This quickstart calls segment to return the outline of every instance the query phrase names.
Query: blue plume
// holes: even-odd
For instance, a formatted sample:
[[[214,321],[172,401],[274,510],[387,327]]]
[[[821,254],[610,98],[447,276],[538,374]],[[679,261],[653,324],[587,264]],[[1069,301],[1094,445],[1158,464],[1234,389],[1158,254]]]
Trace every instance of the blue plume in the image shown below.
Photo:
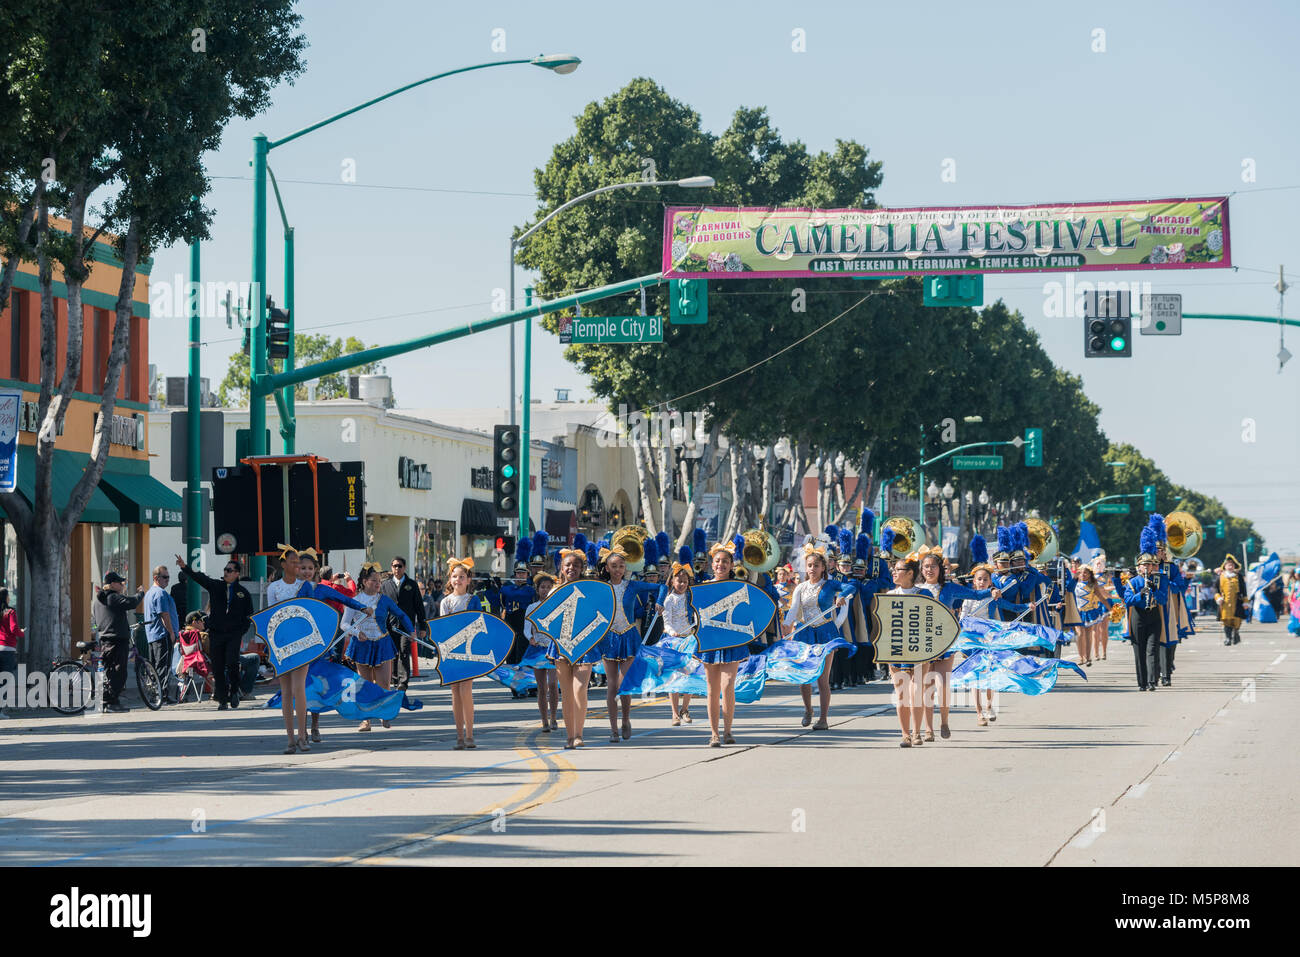
[[[587,549],[588,540],[584,533],[577,533],[574,537],[572,548],[581,551],[585,553]]]
[[[1010,528],[1003,526],[998,526],[996,530],[997,546],[999,552],[1008,553],[1014,549],[1013,535]]]
[[[1018,522],[1013,527],[1013,534],[1014,548],[1022,550],[1029,548],[1028,528],[1026,522]]]
[[[539,557],[544,559],[549,545],[549,535],[544,531],[538,531],[533,535],[532,542],[532,556]]]
[[[515,554],[515,562],[527,564],[532,553],[532,540],[527,538],[522,538],[517,543]]]
[[[864,508],[862,518],[861,531],[870,537],[874,536],[876,516],[873,510],[869,508]]]
[[[1148,525],[1153,531],[1158,542],[1167,540],[1167,534],[1164,516],[1158,513],[1153,513],[1149,516]]]
[[[707,550],[707,537],[704,529],[697,527],[693,533],[693,539],[692,548],[695,555],[704,554]]]
[[[864,561],[869,560],[871,552],[871,536],[865,532],[857,534],[855,545],[854,557]]]
[[[656,534],[655,539],[657,554],[660,560],[667,560],[671,556],[672,550],[671,540],[669,534],[665,531],[661,531]]]
[[[1154,555],[1157,547],[1157,538],[1154,529],[1149,525],[1141,530],[1139,542],[1139,553],[1151,554]]]
[[[852,554],[854,546],[854,536],[850,528],[839,528],[837,534],[837,545],[840,556],[848,556]]]
[[[976,534],[971,540],[970,547],[973,564],[982,564],[988,561],[988,553],[986,541],[982,535]]]
[[[881,549],[883,553],[888,556],[892,552],[895,536],[895,532],[893,528],[889,527],[885,527],[882,532],[881,539]]]
[[[596,544],[588,542],[586,546],[586,551],[587,561],[590,566],[595,567],[599,562],[599,549]]]
[[[678,558],[678,564],[690,565],[692,561],[692,552],[690,547],[684,545],[679,549]]]
[[[829,541],[833,543],[837,540],[839,530],[837,525],[827,525],[824,529],[824,534]]]
[[[733,536],[732,542],[734,557],[734,561],[739,564],[743,559],[743,551],[745,542],[743,535],[737,534]]]
[[[612,545],[612,532],[607,532],[600,540],[598,544],[599,547],[610,548]]]
[[[644,563],[647,568],[652,565],[656,565],[658,560],[658,548],[656,540],[648,538],[643,544],[644,558]]]

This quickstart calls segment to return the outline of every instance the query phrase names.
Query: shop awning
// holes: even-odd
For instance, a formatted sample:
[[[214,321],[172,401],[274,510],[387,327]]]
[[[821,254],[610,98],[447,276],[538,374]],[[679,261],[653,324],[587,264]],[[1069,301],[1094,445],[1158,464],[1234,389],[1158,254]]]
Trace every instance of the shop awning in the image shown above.
[[[100,481],[100,487],[118,508],[124,523],[157,526],[182,526],[183,502],[180,496],[148,473],[148,463],[142,460],[116,459],[110,457]]]
[[[72,491],[89,461],[89,454],[56,449],[54,453],[51,473],[52,497],[56,507],[61,513],[71,495]],[[123,519],[117,507],[104,493],[101,487],[97,487],[92,493],[87,506],[78,521],[88,523],[117,525],[123,523]],[[18,491],[29,503],[34,503],[36,460],[35,445],[25,445],[18,448]]]
[[[492,502],[468,498],[463,499],[460,523],[460,534],[465,535],[493,536],[504,533],[504,527],[497,524],[497,513]]]

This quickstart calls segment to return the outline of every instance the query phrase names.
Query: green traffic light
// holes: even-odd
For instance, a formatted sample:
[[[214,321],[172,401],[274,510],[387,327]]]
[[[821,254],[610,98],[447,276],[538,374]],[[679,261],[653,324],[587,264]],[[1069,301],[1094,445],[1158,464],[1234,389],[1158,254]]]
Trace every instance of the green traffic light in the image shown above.
[[[512,465],[507,465],[502,468],[501,473],[507,479],[513,478],[515,474],[515,469]]]
[[[1118,336],[1111,338],[1110,345],[1112,351],[1120,352],[1124,350],[1126,346],[1126,341],[1123,337]]]

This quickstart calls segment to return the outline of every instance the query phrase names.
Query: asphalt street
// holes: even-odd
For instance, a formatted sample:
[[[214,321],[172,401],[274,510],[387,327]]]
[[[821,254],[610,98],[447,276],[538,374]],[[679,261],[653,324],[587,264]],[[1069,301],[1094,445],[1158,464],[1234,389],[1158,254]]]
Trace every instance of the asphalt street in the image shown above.
[[[1181,646],[1172,688],[1138,693],[1130,647],[1112,641],[1108,658],[1087,669],[1088,682],[1065,672],[1055,690],[1044,696],[1001,695],[998,721],[981,729],[968,702],[958,695],[950,739],[902,750],[886,683],[835,694],[829,732],[803,730],[797,688],[771,683],[760,703],[737,706],[736,745],[710,750],[703,702],[696,699],[693,724],[672,728],[667,700],[634,702],[632,740],[609,745],[603,690],[594,691],[585,749],[563,750],[563,732],[541,734],[535,705],[484,679],[476,684],[477,751],[454,751],[449,695],[426,676],[411,685],[426,707],[366,734],[331,713],[322,717],[323,741],[308,754],[284,756],[281,715],[261,709],[268,692],[236,711],[217,713],[213,703],[72,718],[32,711],[0,722],[0,863],[8,865],[275,864],[562,864],[1283,865],[1300,864],[1300,755],[1292,736],[1300,721],[1300,643],[1280,625],[1246,625],[1241,645],[1226,649],[1213,627]]]

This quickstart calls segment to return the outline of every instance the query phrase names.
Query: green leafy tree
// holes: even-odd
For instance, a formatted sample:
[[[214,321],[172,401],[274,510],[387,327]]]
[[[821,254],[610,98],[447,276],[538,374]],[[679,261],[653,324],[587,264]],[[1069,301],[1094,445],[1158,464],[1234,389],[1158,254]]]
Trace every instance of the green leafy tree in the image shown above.
[[[319,335],[295,333],[295,366],[300,367],[360,352],[368,347],[354,336],[343,339]],[[247,404],[250,373],[249,357],[241,351],[231,355],[226,374],[218,388],[218,399],[224,407],[241,407]],[[345,373],[335,373],[321,377],[316,384],[316,400],[348,397],[347,377],[350,374],[364,375],[380,373],[385,369],[380,363],[372,362],[357,367]],[[295,387],[295,398],[306,400],[309,394],[307,384],[301,383]]]
[[[192,199],[209,191],[201,156],[219,147],[222,129],[233,116],[251,118],[268,106],[272,87],[299,74],[304,46],[291,0],[54,0],[42,4],[6,5],[0,16],[0,63],[4,71],[0,108],[0,303],[7,303],[18,260],[36,263],[40,285],[41,369],[33,503],[14,493],[0,496],[27,559],[32,603],[27,656],[44,663],[64,651],[71,626],[66,545],[103,472],[110,446],[102,424],[110,422],[127,349],[137,263],[160,247],[207,236],[210,213]],[[123,263],[113,333],[89,463],[64,502],[53,501],[53,448],[81,369],[83,340],[82,293],[97,238],[114,235],[117,255]],[[58,366],[53,286],[56,270],[67,287],[67,343],[62,370]]]

